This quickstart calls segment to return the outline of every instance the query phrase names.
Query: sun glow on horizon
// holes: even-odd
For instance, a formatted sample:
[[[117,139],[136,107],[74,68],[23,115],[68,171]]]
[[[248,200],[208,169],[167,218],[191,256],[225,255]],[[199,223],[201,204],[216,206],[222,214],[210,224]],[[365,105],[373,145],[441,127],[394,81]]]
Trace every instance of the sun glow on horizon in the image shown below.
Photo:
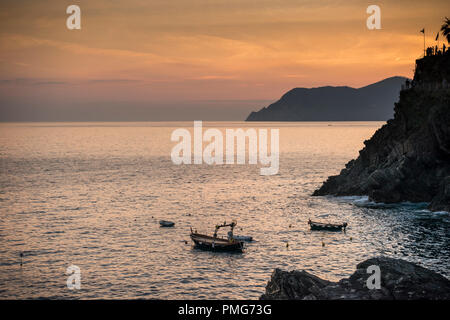
[[[0,94],[3,101],[35,101],[52,97],[58,104],[62,98],[81,102],[106,101],[205,100],[229,100],[276,99],[292,87],[313,87],[325,85],[345,85],[360,87],[391,76],[412,77],[415,60],[422,54],[423,40],[420,30],[425,27],[430,45],[445,13],[450,7],[447,1],[436,0],[423,4],[419,1],[380,2],[382,30],[367,30],[366,25],[366,1],[309,1],[275,0],[245,1],[229,0],[119,1],[78,1],[82,14],[82,30],[68,30],[65,25],[67,1],[29,1],[6,1],[1,3],[0,64],[1,71]]]

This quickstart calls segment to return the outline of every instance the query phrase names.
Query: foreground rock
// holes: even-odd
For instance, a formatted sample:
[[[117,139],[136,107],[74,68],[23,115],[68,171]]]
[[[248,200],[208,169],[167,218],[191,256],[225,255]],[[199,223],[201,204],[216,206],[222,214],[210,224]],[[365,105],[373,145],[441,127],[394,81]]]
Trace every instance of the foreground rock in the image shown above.
[[[347,163],[339,175],[330,177],[313,195],[317,196],[328,195],[342,196],[347,195],[368,195],[370,199],[376,202],[392,203],[405,201],[418,202],[430,202],[430,209],[436,211],[450,211],[450,86],[450,53],[448,50],[445,55],[430,56],[417,60],[413,87],[401,91],[399,102],[395,104],[394,112],[394,119],[390,120],[367,141],[358,158]]]
[[[261,300],[318,300],[414,300],[418,299],[437,300],[450,300],[450,280],[437,273],[403,260],[384,257],[377,257],[365,261],[357,265],[357,269],[353,275],[338,282],[330,282],[319,278],[305,271],[293,271],[289,272],[276,269],[266,287],[266,293],[261,296]],[[381,289],[368,289],[366,283],[371,274],[367,273],[367,268],[372,265],[380,266],[381,280]]]

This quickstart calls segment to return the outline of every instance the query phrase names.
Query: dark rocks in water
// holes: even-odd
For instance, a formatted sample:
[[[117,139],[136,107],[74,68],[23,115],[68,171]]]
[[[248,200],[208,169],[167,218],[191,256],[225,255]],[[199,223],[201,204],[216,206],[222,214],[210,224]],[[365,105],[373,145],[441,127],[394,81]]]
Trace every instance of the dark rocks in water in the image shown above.
[[[289,272],[275,269],[266,287],[266,293],[261,296],[261,300],[306,300],[416,300],[420,299],[435,300],[450,300],[450,280],[435,272],[404,260],[385,257],[376,257],[357,264],[357,270],[348,278],[343,279],[338,282],[330,282],[317,277],[305,271],[293,271]],[[369,289],[366,284],[367,280],[371,275],[366,269],[373,264],[380,267],[381,289]]]
[[[317,293],[327,286],[332,284],[332,282],[327,281],[313,275],[305,271],[295,271],[287,272],[279,269],[275,269],[266,287],[266,293],[260,297],[261,299],[291,300],[300,300],[313,293]]]
[[[430,204],[429,208],[434,211],[445,211],[450,212],[450,177],[446,177],[442,182],[438,190],[438,192],[436,196],[435,196]]]
[[[400,100],[395,105],[394,119],[390,120],[373,135],[371,139],[364,142],[365,146],[360,152],[359,157],[355,160],[351,160],[337,176],[331,176],[313,195],[317,196],[330,195],[338,196],[357,195],[368,195],[370,199],[376,202],[393,203],[406,201],[415,202],[430,202],[430,209],[450,211],[450,86],[450,52],[443,55],[426,57],[416,61],[416,68],[413,87],[400,91]]]
[[[345,86],[335,87],[329,86],[314,88],[295,88],[289,91],[285,94],[276,102],[256,112],[252,112],[245,121],[385,121],[393,116],[392,104],[398,100],[401,85],[405,82],[406,78],[402,77],[391,77],[378,82],[358,89]]]

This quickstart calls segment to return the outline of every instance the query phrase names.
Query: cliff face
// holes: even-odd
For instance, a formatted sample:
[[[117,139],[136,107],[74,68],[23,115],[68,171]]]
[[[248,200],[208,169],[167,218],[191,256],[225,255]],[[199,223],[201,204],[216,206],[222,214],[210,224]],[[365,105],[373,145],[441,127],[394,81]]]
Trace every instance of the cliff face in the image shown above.
[[[332,176],[312,195],[368,195],[371,200],[378,202],[392,203],[405,201],[418,202],[430,202],[430,209],[450,211],[450,89],[447,85],[450,81],[450,56],[448,52],[444,55],[426,57],[417,61],[413,87],[400,91],[400,101],[394,105],[394,118],[376,132],[371,139],[364,142],[365,146],[356,160],[351,160],[337,176]]]
[[[282,96],[281,99],[267,107],[262,109],[257,112],[253,112],[248,116],[247,121],[385,121],[393,116],[392,104],[399,99],[398,98],[401,85],[405,82],[406,78],[400,77],[391,77],[370,85],[358,89],[349,87],[331,87],[331,86],[315,88],[296,88],[291,90]]]
[[[450,300],[450,281],[441,275],[412,263],[403,260],[384,257],[377,257],[358,263],[356,272],[348,278],[335,282],[326,281],[305,271],[293,271],[289,272],[276,269],[266,287],[266,292],[261,296],[260,300],[420,300]],[[367,268],[373,265],[380,267],[380,289],[368,289],[367,281],[370,276],[367,272]]]

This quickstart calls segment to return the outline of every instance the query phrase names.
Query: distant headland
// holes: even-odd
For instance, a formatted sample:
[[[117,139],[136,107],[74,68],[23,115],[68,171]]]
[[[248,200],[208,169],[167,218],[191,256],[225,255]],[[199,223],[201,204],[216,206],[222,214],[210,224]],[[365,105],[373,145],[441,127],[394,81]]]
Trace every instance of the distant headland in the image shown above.
[[[398,99],[401,86],[408,79],[404,77],[394,76],[361,88],[353,88],[346,86],[341,86],[337,87],[327,86],[315,88],[294,88],[282,96],[280,100],[256,112],[252,112],[245,121],[385,121],[393,117],[393,105]]]

